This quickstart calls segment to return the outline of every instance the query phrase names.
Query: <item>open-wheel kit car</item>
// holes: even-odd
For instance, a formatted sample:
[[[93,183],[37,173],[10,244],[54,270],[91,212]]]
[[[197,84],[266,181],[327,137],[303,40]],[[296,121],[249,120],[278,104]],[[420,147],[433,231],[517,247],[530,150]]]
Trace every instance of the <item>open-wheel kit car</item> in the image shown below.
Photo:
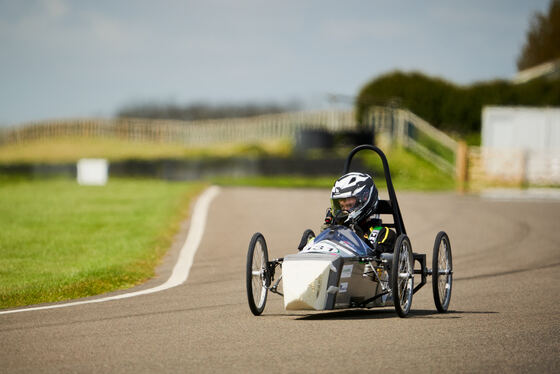
[[[285,310],[326,310],[350,308],[367,308],[393,306],[400,317],[406,317],[411,309],[413,295],[427,283],[427,277],[432,276],[433,295],[436,308],[440,312],[446,312],[450,302],[453,272],[451,248],[448,236],[443,230],[436,235],[433,251],[432,269],[426,268],[426,254],[413,253],[410,239],[407,235],[392,182],[387,159],[380,149],[371,145],[364,145],[353,148],[346,161],[344,173],[348,173],[352,159],[357,152],[367,150],[377,153],[383,165],[389,200],[379,200],[375,213],[385,216],[392,216],[392,223],[383,223],[396,231],[396,238],[392,252],[377,253],[348,225],[333,224],[316,236],[312,230],[304,230],[298,252],[280,258],[269,260],[266,241],[262,233],[255,233],[250,242],[247,255],[246,282],[249,307],[254,315],[260,315],[265,307],[269,291],[283,296]],[[414,286],[414,275],[419,275],[420,283]],[[281,275],[277,277],[277,267],[281,267]],[[282,293],[278,288],[282,281]]]

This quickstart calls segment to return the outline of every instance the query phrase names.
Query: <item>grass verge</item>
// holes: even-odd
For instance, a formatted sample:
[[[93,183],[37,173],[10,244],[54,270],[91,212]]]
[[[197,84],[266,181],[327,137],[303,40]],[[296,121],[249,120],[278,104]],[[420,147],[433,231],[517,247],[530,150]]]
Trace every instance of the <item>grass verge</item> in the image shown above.
[[[0,163],[6,164],[21,163],[56,163],[75,162],[81,158],[105,158],[111,161],[130,159],[149,159],[201,157],[225,157],[240,156],[257,157],[265,155],[284,156],[289,155],[292,149],[291,143],[287,140],[266,141],[256,144],[227,144],[210,147],[197,147],[166,143],[129,142],[113,138],[91,137],[61,137],[45,140],[32,141],[21,144],[0,145]]]
[[[105,187],[79,186],[72,180],[38,180],[12,179],[2,178],[0,182],[0,225],[2,229],[0,240],[0,308],[11,307],[83,297],[130,287],[151,277],[155,267],[169,247],[182,219],[186,217],[191,199],[205,187],[201,184],[185,183],[173,183],[151,180],[111,180]]]
[[[397,194],[399,190],[417,190],[426,191],[451,190],[455,188],[455,181],[454,176],[442,171],[431,163],[411,152],[403,148],[396,147],[387,150],[386,154],[388,161],[393,183]],[[381,161],[377,155],[370,154],[365,157],[364,163],[371,168],[375,181],[384,181],[379,184],[385,186]]]
[[[455,188],[455,182],[454,178],[418,156],[401,148],[395,148],[386,151],[393,184],[397,192],[401,190],[439,191],[444,190],[451,190]],[[342,175],[333,175],[331,176],[312,177],[298,176],[249,177],[236,178],[230,177],[213,178],[212,182],[219,185],[232,186],[284,187],[289,188],[332,188],[333,182]],[[386,184],[381,161],[377,155],[363,151],[356,155],[355,159],[360,159],[368,170],[359,170],[371,174],[379,188],[385,188]]]

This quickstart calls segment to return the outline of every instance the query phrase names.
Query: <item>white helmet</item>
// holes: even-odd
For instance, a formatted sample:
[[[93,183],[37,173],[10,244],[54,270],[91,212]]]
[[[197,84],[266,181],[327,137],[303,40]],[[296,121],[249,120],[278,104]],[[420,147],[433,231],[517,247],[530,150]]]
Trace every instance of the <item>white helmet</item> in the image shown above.
[[[355,172],[351,172],[342,176],[335,182],[331,192],[332,213],[336,220],[342,215],[347,218],[343,222],[358,222],[372,214],[377,207],[378,201],[378,191],[371,176],[367,174]],[[351,207],[345,206],[348,198],[355,198],[355,202]],[[341,207],[341,200],[344,201]]]

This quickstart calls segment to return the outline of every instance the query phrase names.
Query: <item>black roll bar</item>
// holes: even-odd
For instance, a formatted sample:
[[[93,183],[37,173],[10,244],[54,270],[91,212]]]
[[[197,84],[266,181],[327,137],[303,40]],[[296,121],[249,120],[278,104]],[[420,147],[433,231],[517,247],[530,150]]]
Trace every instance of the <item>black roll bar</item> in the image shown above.
[[[383,209],[378,213],[392,214],[397,235],[406,234],[405,228],[401,213],[398,204],[390,173],[388,162],[384,153],[377,147],[372,145],[364,144],[353,149],[348,156],[345,164],[343,174],[347,174],[349,172],[352,159],[356,153],[365,149],[373,151],[377,153],[381,159],[383,166],[389,197],[388,203],[390,208],[387,212]],[[380,206],[385,206],[388,204],[380,204]]]

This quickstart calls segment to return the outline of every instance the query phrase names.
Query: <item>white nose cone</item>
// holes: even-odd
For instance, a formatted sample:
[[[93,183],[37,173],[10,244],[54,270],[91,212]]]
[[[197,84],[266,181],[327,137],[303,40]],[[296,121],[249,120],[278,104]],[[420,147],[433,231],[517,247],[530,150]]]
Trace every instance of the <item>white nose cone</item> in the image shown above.
[[[301,310],[310,309],[321,310],[325,309],[327,297],[328,280],[332,262],[323,260],[302,260],[300,261],[285,261],[282,266],[282,276],[284,295],[284,306],[286,310]]]

